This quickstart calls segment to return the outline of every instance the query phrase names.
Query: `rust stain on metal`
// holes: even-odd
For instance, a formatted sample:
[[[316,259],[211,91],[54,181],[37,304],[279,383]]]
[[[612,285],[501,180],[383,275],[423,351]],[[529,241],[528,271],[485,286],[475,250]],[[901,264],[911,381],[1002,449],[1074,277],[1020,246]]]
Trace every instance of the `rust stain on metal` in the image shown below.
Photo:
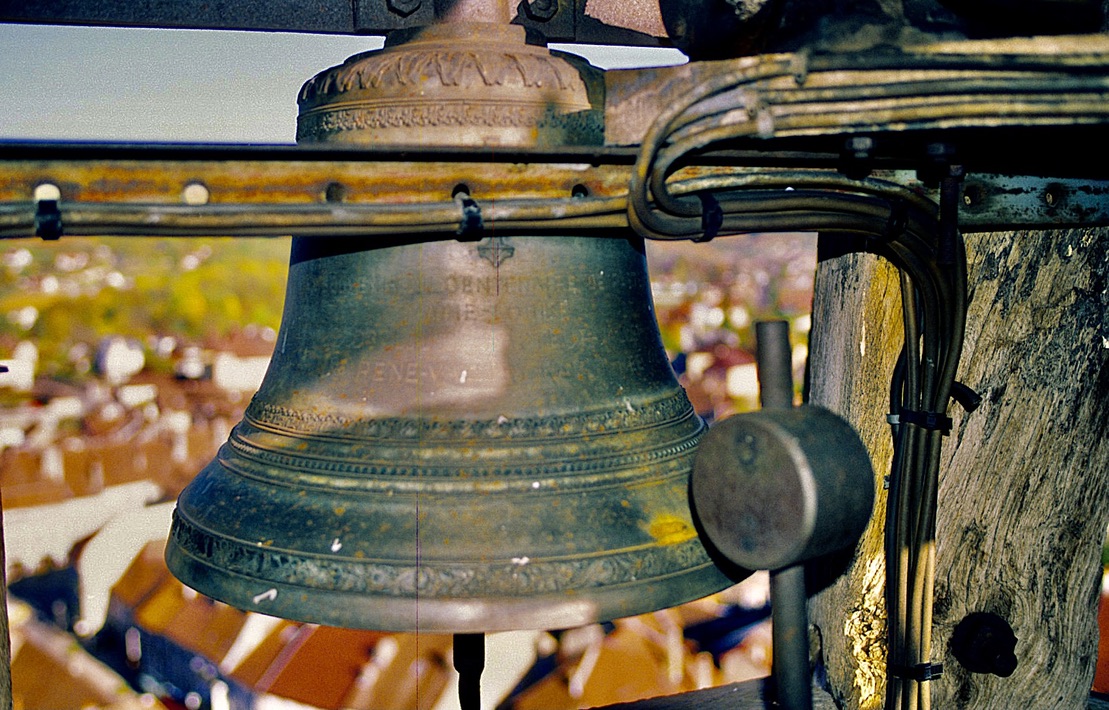
[[[661,545],[674,545],[696,538],[696,531],[687,521],[671,514],[663,514],[655,517],[648,525],[648,533]]]
[[[35,187],[46,182],[58,185],[64,202],[183,204],[182,192],[189,183],[202,183],[209,189],[211,204],[395,203],[399,204],[451,200],[453,188],[463,182],[474,196],[486,199],[531,198],[570,198],[579,186],[598,197],[617,196],[626,191],[628,167],[540,163],[528,164],[439,162],[435,163],[407,162],[244,161],[100,160],[87,162],[61,160],[53,161],[0,161],[0,202],[30,201]]]

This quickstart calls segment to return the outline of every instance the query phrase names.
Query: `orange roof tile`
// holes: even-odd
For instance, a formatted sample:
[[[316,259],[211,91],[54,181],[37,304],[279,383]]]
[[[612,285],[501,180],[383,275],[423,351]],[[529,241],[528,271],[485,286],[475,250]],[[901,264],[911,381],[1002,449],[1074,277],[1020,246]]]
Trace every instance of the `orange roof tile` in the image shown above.
[[[175,642],[180,646],[218,663],[228,652],[244,622],[246,613],[197,593],[185,587],[175,578],[167,574],[152,593],[145,598],[135,611],[136,622],[148,632],[161,635]]]
[[[353,710],[429,710],[436,706],[446,686],[451,672],[449,657],[453,643],[452,635],[394,634],[378,642],[372,659],[363,668],[349,695],[343,700],[341,707]]]
[[[13,620],[12,636],[19,641],[13,645],[15,652],[12,661],[12,698],[15,708],[22,710],[58,710],[62,708],[111,707],[115,708],[142,707],[151,710],[165,709],[163,704],[149,697],[140,701],[138,694],[128,688],[124,680],[81,648],[71,637],[44,624],[28,619],[20,621],[17,615]]]
[[[35,452],[10,448],[3,451],[0,455],[0,484],[6,489],[11,486],[38,481],[40,477],[41,455]]]
[[[111,589],[112,596],[133,611],[171,575],[164,562],[165,541],[152,541],[146,545],[134,559],[121,577]]]
[[[151,633],[163,635],[165,630],[186,605],[186,600],[183,595],[181,584],[167,575],[157,586],[135,609],[135,617],[137,622],[142,628]]]
[[[181,646],[217,663],[224,658],[245,622],[245,613],[232,607],[199,594],[190,593],[186,591],[184,604],[164,628],[163,634]],[[177,582],[178,593],[183,593],[184,587]]]
[[[282,653],[301,631],[302,624],[282,620],[270,632],[230,673],[231,678],[250,688],[268,687],[269,680],[262,684],[268,671],[276,672],[276,663]]]
[[[64,661],[54,658],[32,644],[23,644],[12,662],[12,689],[14,706],[26,710],[68,708],[79,708],[99,705],[103,699],[99,694],[66,672]]]
[[[326,710],[338,710],[357,679],[363,666],[370,659],[374,645],[387,634],[379,632],[308,625],[302,628],[295,639],[288,647],[292,653],[285,653],[275,661],[280,665],[275,674],[267,673],[268,686],[257,688],[294,701],[308,703]]]
[[[21,483],[3,487],[2,492],[3,506],[7,508],[30,507],[60,502],[74,497],[73,492],[65,482],[61,482],[46,480],[39,480],[33,482]]]

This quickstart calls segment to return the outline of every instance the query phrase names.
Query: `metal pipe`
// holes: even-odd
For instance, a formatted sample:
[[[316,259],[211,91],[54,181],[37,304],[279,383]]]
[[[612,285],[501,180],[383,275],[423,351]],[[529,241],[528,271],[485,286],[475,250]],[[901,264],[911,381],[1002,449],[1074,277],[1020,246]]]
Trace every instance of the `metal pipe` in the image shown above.
[[[812,710],[811,674],[809,667],[809,643],[804,571],[804,565],[798,564],[770,572],[770,585],[772,612],[773,674],[779,707],[785,710]]]
[[[793,407],[792,355],[789,337],[789,323],[783,319],[774,321],[760,321],[756,323],[757,359],[757,369],[760,392],[760,404],[763,409],[785,410]]]
[[[809,641],[804,566],[799,564],[771,571],[770,582],[772,614],[773,671],[778,705],[785,710],[810,710],[812,706],[811,676],[809,664]],[[792,353],[789,338],[789,325],[787,321],[761,321],[756,324],[757,352],[756,357],[762,409],[786,410],[793,407]]]

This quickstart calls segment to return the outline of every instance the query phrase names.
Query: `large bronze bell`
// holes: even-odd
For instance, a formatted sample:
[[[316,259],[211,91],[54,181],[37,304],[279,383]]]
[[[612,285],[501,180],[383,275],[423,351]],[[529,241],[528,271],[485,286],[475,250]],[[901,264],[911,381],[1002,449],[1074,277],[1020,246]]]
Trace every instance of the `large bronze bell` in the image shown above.
[[[263,383],[226,445],[180,496],[167,555],[170,567],[188,586],[241,608],[293,619],[350,627],[447,632],[568,627],[667,607],[714,592],[731,583],[710,560],[691,521],[687,490],[693,455],[704,428],[672,374],[653,316],[643,245],[637,238],[499,237],[475,242],[443,241],[370,247],[351,240],[302,238],[293,242],[285,309],[272,363]]]

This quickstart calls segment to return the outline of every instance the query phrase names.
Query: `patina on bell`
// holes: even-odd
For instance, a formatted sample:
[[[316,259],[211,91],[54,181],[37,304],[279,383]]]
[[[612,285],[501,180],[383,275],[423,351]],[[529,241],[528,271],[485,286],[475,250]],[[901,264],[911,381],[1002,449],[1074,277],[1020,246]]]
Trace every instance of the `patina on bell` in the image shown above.
[[[566,237],[489,237],[478,242],[393,240],[389,243],[305,238],[294,240],[283,323],[264,383],[218,456],[179,497],[167,558],[173,572],[191,587],[237,607],[287,618],[347,627],[448,632],[567,627],[659,609],[710,594],[731,583],[709,559],[690,518],[687,489],[694,450],[705,428],[673,376],[655,325],[642,242],[635,238]],[[518,145],[552,129],[563,139],[599,140],[590,99],[598,78],[540,49],[524,45],[519,27],[495,27],[509,37],[498,45],[485,30],[462,52],[456,27],[350,61],[315,78],[302,93],[301,140],[372,139],[365,126],[399,121],[418,124],[444,114],[418,108],[469,96],[457,114],[479,124],[452,139],[484,144],[497,134]],[[514,125],[500,135],[482,117],[497,117],[482,102],[511,107]],[[428,69],[461,52],[469,63],[445,78]],[[449,129],[430,124],[428,140],[448,140]],[[409,125],[408,142],[419,142],[420,131]],[[405,80],[417,83],[393,97]]]

